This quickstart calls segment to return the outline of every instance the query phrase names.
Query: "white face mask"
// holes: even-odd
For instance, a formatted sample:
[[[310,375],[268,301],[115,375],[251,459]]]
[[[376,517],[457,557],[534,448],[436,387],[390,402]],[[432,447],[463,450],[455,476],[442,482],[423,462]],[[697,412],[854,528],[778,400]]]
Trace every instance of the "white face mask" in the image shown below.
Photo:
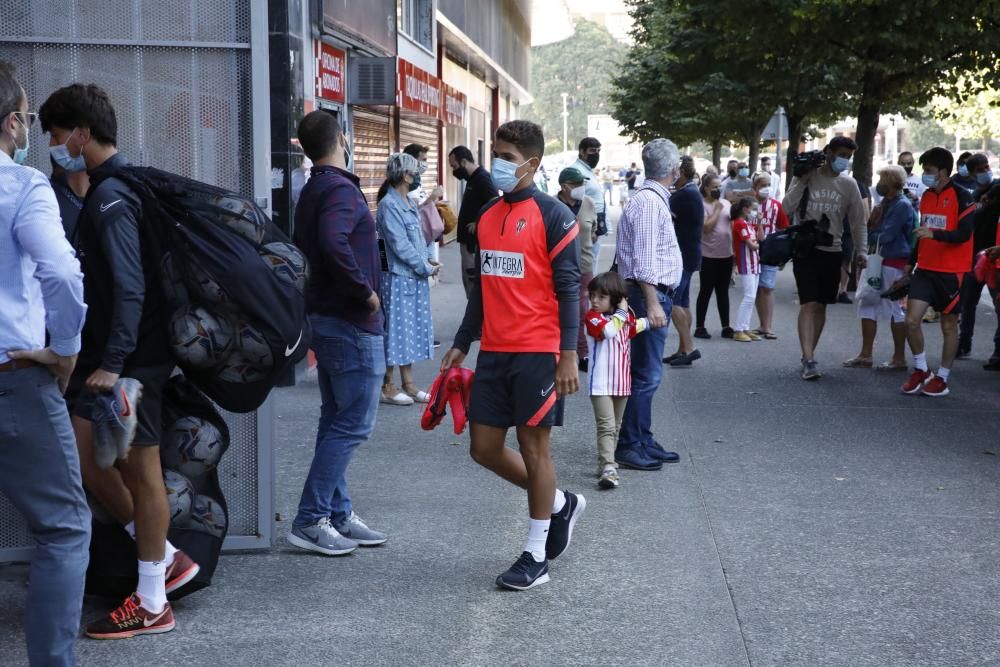
[[[760,188],[758,192],[762,198],[770,198],[772,193],[771,187]]]
[[[571,198],[578,201],[582,201],[585,195],[585,186],[581,185],[571,190],[570,195]]]

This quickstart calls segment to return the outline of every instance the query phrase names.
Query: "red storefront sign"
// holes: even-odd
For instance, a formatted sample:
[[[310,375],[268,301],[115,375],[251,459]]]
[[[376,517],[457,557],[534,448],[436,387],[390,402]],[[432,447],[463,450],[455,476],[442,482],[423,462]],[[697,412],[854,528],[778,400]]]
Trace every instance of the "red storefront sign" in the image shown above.
[[[343,51],[321,41],[317,40],[315,50],[316,66],[315,94],[317,98],[343,104],[346,100],[345,89],[346,53]]]
[[[437,119],[442,118],[443,108],[442,83],[434,76],[399,57],[398,62],[398,79],[397,86],[399,106],[404,109],[416,112]]]
[[[465,125],[466,95],[442,82],[438,78],[399,57],[398,62],[397,103],[401,108],[440,120],[448,124],[461,126]]]
[[[447,124],[465,127],[465,120],[466,98],[465,94],[447,85],[442,83],[444,95],[444,99],[442,119]]]

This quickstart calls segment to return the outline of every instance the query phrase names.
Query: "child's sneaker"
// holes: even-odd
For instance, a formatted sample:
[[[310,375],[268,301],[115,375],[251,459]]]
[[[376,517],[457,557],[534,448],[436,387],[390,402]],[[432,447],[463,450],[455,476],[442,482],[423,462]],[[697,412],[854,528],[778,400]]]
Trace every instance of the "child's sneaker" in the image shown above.
[[[617,488],[620,483],[617,469],[611,465],[607,465],[602,469],[598,483],[599,488],[604,489],[610,489]]]

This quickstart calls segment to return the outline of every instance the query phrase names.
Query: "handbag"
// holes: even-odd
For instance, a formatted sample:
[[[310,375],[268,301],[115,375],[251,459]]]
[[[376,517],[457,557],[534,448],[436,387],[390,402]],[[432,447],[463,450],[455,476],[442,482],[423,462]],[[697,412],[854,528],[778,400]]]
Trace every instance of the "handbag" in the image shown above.
[[[792,259],[794,242],[794,232],[790,231],[790,227],[768,235],[762,242],[760,248],[760,261],[762,265],[771,266],[782,266]]]
[[[425,240],[428,245],[434,242],[444,234],[445,227],[438,209],[436,205],[419,206],[419,214],[423,233]]]
[[[458,224],[457,216],[449,205],[439,201],[436,205],[438,213],[442,220],[443,226],[443,235],[450,235],[456,228]]]
[[[866,265],[862,272],[858,285],[859,285],[856,298],[861,304],[872,307],[877,305],[882,300],[883,281],[883,273],[882,269],[883,259],[880,253],[880,239],[876,245],[875,253],[866,255]]]

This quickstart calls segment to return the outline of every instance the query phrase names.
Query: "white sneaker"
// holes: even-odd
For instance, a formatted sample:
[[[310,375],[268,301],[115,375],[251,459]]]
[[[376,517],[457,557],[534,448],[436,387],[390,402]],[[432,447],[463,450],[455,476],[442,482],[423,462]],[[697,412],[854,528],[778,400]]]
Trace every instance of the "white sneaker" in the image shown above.
[[[610,489],[617,488],[620,483],[618,472],[614,466],[610,465],[606,465],[602,471],[597,485],[602,489]]]
[[[385,404],[405,406],[411,405],[414,403],[414,399],[401,390],[391,395],[388,395],[384,393],[381,394],[380,402]]]

